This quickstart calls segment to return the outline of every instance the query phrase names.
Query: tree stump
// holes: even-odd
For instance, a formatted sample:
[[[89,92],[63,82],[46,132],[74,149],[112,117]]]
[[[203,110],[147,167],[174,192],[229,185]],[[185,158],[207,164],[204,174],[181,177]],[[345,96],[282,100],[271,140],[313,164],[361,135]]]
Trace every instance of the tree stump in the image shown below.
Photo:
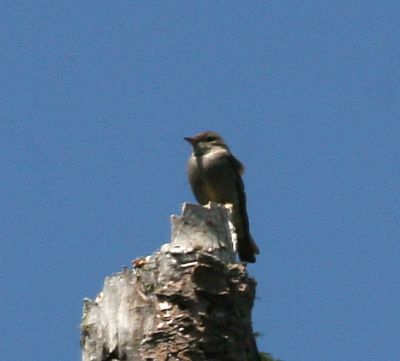
[[[252,329],[251,312],[255,295],[256,282],[247,275],[245,264],[235,262],[234,250],[235,234],[230,220],[230,208],[211,203],[206,207],[190,204],[184,204],[181,217],[172,216],[172,237],[171,242],[162,246],[160,250],[152,255],[133,261],[133,267],[106,278],[103,289],[95,300],[85,299],[81,327],[82,361],[186,361],[251,361],[260,360]]]

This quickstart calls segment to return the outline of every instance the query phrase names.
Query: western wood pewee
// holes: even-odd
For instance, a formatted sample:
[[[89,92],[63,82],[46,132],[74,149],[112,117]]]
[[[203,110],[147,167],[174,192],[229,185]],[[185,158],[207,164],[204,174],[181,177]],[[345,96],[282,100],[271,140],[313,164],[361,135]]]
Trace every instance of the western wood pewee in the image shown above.
[[[232,221],[236,230],[238,243],[237,247],[240,260],[246,262],[255,262],[255,254],[259,253],[258,248],[251,236],[249,230],[249,223],[246,208],[246,198],[243,182],[241,176],[244,172],[244,168],[240,161],[235,158],[232,154],[222,138],[217,133],[210,131],[206,131],[191,137],[184,137],[192,146],[193,151],[188,163],[188,171],[189,181],[193,192],[197,200],[201,204],[206,204],[210,201],[222,204],[229,203],[233,205],[232,210]]]

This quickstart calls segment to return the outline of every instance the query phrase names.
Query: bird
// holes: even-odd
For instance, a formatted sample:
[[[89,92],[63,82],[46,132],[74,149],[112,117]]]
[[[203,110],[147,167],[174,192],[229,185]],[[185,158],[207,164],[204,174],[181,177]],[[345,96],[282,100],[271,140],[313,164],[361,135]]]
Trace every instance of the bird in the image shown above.
[[[246,207],[246,196],[242,176],[244,172],[244,167],[240,161],[232,154],[228,146],[220,135],[213,131],[205,131],[190,137],[183,137],[192,145],[192,153],[188,161],[188,176],[190,185],[196,199],[200,204],[204,205],[211,201],[221,204],[226,204],[228,203],[232,205],[232,222],[235,228],[237,236],[237,248],[239,257],[242,262],[254,263],[256,260],[255,255],[259,254],[259,250],[250,233],[249,226],[249,222]]]

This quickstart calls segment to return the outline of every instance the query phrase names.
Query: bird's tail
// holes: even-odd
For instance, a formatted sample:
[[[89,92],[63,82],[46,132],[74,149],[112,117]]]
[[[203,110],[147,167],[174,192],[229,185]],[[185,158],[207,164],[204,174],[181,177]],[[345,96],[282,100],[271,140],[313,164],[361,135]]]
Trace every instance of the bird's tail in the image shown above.
[[[242,262],[246,262],[253,263],[256,261],[255,254],[259,254],[259,250],[255,242],[252,238],[250,234],[246,237],[240,238],[238,240],[238,251],[239,257]]]

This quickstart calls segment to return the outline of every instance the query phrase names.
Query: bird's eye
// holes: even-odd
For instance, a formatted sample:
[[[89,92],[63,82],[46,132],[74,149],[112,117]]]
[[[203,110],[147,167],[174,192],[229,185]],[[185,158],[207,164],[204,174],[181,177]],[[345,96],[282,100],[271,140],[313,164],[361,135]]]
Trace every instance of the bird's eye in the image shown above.
[[[210,142],[215,140],[216,138],[212,136],[207,136],[205,139],[206,142]]]

